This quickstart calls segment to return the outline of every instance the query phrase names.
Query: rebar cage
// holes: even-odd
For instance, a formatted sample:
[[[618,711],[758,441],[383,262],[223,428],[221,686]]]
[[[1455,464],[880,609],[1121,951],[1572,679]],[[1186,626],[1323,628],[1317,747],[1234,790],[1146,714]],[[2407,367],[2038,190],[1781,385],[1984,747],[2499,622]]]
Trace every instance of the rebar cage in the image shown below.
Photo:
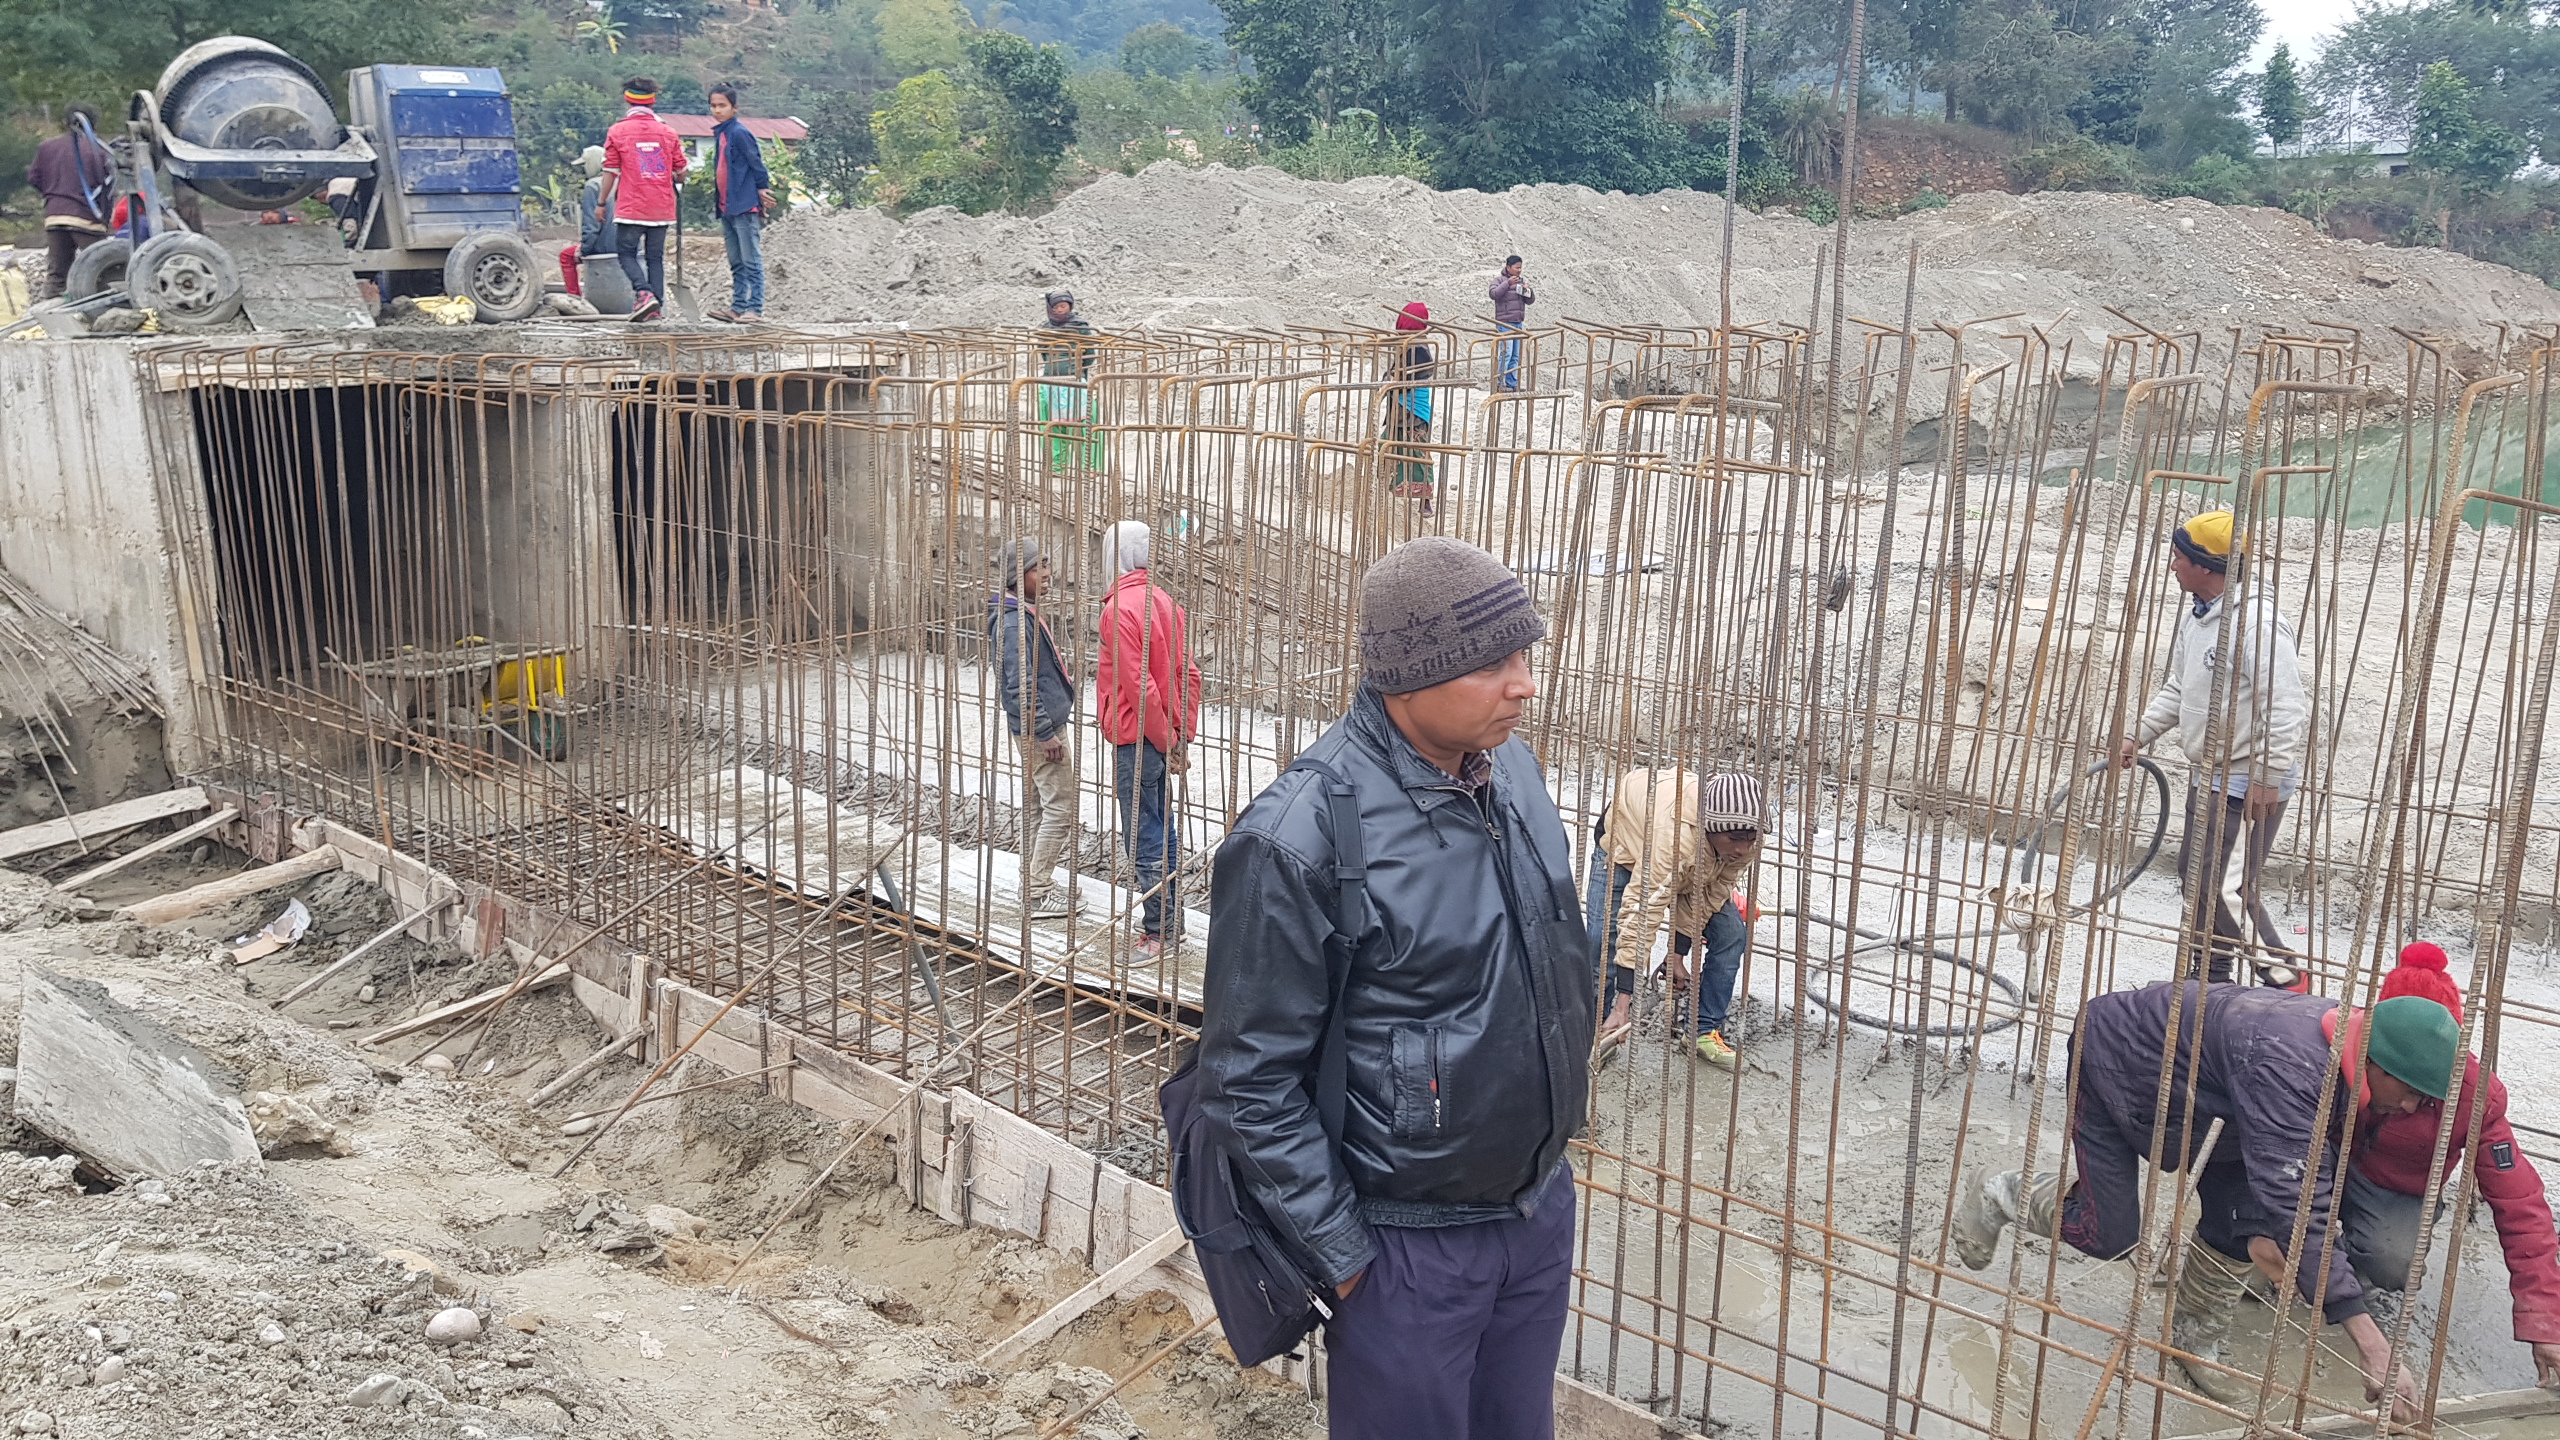
[[[223,780],[333,818],[446,870],[593,924],[716,993],[766,975],[752,1001],[776,1019],[904,1076],[924,1073],[965,1033],[971,1089],[1143,1175],[1163,1164],[1154,1093],[1198,1023],[1208,857],[1238,811],[1351,701],[1359,575],[1387,547],[1425,533],[1480,543],[1519,571],[1550,626],[1526,727],[1585,865],[1617,777],[1640,766],[1756,774],[1774,801],[1735,1019],[1740,1075],[1700,1069],[1655,981],[1627,1056],[1600,1073],[1576,1161],[1581,1205],[1566,1371],[1682,1425],[1793,1434],[2194,1433],[2253,1423],[2279,1435],[2362,1402],[2352,1365],[2301,1343],[2300,1304],[2279,1299],[2229,1362],[2257,1387],[2255,1407],[2212,1406],[2184,1388],[2142,1277],[2035,1240],[1978,1274],[1953,1261],[1946,1217],[1968,1167],[2069,1171],[2067,1036],[2090,996],[2171,976],[2193,927],[2179,898],[2180,777],[2216,761],[2161,752],[2159,773],[2107,764],[2164,671],[2179,597],[2163,563],[2169,529],[2202,509],[2235,510],[2241,595],[2271,598],[2298,637],[2315,709],[2299,788],[2266,873],[2315,989],[2362,1003],[2401,944],[2423,932],[2468,959],[2468,1042],[2516,1083],[2519,1122],[2553,1123],[2525,1087],[2560,1009],[2539,971],[2560,907],[2560,825],[2539,792],[2560,586],[2551,438],[2556,348],[2515,347],[2512,371],[2468,380],[2438,342],[2325,327],[2212,340],[2125,325],[2096,344],[2013,318],[1942,324],[1858,322],[1834,370],[1808,325],[1548,328],[1525,337],[1524,388],[1496,392],[1492,336],[1433,328],[1427,375],[1391,331],[759,333],[602,342],[566,357],[202,346],[145,351],[177,550],[209,632],[195,707]],[[1159,954],[1140,947],[1112,750],[1090,725],[1104,528],[1131,518],[1153,527],[1151,580],[1184,605],[1206,704],[1171,803],[1179,850],[1165,898],[1193,918]],[[1058,586],[1039,607],[1087,697],[1073,729],[1084,911],[1034,923],[1021,906],[1023,762],[996,695],[987,619],[999,550],[1031,537],[1054,559]],[[2463,1168],[2398,1335],[2429,1396],[2518,1387],[2531,1373],[2487,1308],[2454,1303],[2490,1284]],[[2190,1201],[2153,1170],[2143,1259],[2176,1265]]]

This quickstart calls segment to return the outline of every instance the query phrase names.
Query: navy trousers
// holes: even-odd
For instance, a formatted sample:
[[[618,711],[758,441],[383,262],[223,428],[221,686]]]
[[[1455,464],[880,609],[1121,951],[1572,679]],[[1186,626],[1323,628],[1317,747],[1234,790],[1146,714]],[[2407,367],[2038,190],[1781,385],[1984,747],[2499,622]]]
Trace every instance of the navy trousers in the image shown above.
[[[1555,1375],[1567,1311],[1575,1199],[1570,1171],[1559,1165],[1530,1216],[1440,1228],[1372,1227],[1377,1256],[1327,1327],[1330,1440],[1553,1440]]]

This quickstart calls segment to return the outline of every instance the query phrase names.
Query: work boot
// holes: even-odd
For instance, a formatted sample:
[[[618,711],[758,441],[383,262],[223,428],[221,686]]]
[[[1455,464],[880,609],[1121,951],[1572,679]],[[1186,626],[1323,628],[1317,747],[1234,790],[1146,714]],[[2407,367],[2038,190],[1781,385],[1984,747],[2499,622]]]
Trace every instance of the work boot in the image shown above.
[[[2305,970],[2279,963],[2261,963],[2254,966],[2259,986],[2304,994],[2309,992],[2309,973]]]
[[[2195,1361],[2227,1362],[2224,1351],[2235,1307],[2255,1267],[2248,1262],[2229,1259],[2200,1241],[2187,1245],[2177,1280],[2170,1325],[2170,1343],[2178,1353],[2178,1363],[2191,1388],[2217,1402],[2234,1406],[2247,1398],[2252,1387],[2238,1377]]]
[[[1951,1235],[1960,1262],[1977,1271],[1991,1265],[2002,1229],[2014,1224],[2024,1233],[2048,1234],[2052,1229],[2059,1189],[2059,1174],[2048,1174],[2029,1180],[2023,1171],[1988,1172],[1977,1170],[1969,1172],[1959,1197]]]

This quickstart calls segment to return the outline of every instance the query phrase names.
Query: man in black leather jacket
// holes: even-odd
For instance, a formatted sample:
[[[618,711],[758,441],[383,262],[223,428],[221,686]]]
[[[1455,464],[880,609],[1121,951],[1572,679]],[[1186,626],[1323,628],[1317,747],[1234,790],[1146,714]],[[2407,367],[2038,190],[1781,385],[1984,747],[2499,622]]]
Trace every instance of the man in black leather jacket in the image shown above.
[[[1574,1192],[1562,1151],[1583,1120],[1594,1003],[1586,937],[1570,874],[1567,839],[1533,753],[1511,735],[1535,690],[1526,650],[1546,632],[1519,580],[1491,554],[1452,539],[1425,536],[1390,551],[1364,577],[1360,623],[1363,683],[1353,707],[1247,808],[1215,858],[1200,1067],[1203,1116],[1220,1130],[1248,1186],[1304,1269],[1338,1296],[1327,1331],[1333,1440],[1544,1440],[1553,1434],[1552,1381],[1566,1313]],[[1319,765],[1356,789],[1367,883],[1341,999],[1348,1082],[1342,1135],[1325,1134],[1313,1094],[1331,1006],[1327,953],[1341,896],[1326,779]]]

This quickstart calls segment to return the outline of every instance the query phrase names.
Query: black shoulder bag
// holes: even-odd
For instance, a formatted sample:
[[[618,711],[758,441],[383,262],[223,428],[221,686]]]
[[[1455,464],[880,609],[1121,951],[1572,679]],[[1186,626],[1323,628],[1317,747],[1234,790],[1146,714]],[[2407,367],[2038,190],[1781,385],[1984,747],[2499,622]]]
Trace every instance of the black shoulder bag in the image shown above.
[[[1227,1340],[1240,1366],[1251,1367],[1296,1349],[1307,1334],[1331,1316],[1332,1290],[1297,1267],[1262,1209],[1238,1179],[1234,1160],[1203,1119],[1199,1105],[1198,1048],[1195,1044],[1158,1094],[1169,1141],[1172,1198],[1183,1233],[1190,1239]],[[1327,941],[1328,983],[1327,1025],[1318,1059],[1316,1096],[1319,1121],[1331,1145],[1339,1146],[1344,1123],[1347,1082],[1343,999],[1367,876],[1355,788],[1323,763],[1301,758],[1297,765],[1325,777],[1332,821],[1338,906],[1334,936]]]

